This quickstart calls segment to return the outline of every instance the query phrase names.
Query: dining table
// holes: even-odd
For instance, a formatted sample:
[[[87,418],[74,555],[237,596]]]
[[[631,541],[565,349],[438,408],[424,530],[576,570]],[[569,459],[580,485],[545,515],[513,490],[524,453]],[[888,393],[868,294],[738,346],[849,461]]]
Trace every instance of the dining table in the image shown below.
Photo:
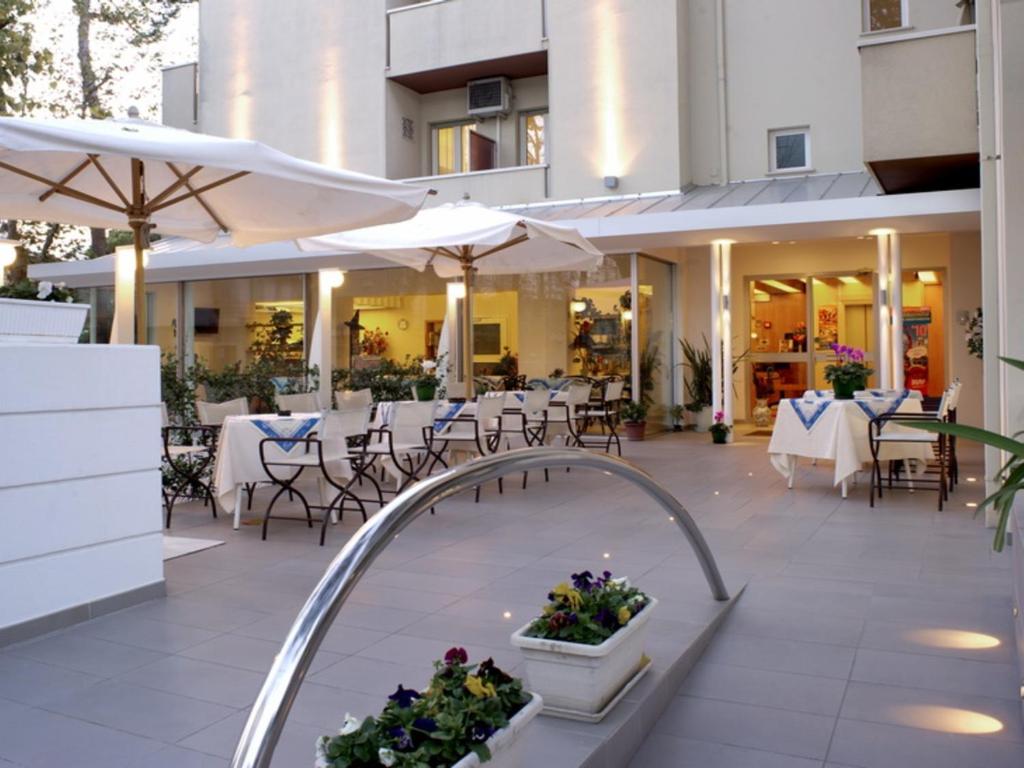
[[[895,413],[922,414],[922,400],[908,393],[891,396],[875,396],[867,393],[849,400],[816,395],[812,389],[803,397],[780,400],[768,452],[772,466],[787,479],[787,488],[793,488],[798,458],[834,460],[833,485],[840,486],[843,499],[847,497],[849,481],[872,459],[869,437],[869,424],[873,417]],[[880,447],[879,460],[905,460],[914,469],[923,468],[932,457],[931,444],[919,443],[886,443]],[[917,432],[911,428],[891,423],[885,427],[886,433],[900,431]]]

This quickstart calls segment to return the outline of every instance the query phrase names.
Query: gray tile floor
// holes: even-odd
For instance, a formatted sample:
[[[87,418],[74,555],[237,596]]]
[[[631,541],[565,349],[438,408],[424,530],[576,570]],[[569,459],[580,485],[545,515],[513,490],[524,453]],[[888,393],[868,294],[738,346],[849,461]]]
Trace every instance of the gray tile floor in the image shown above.
[[[803,465],[792,492],[768,465],[764,439],[744,438],[727,447],[712,447],[704,435],[673,435],[626,446],[626,453],[674,491],[701,525],[731,585],[750,580],[746,592],[631,764],[635,766],[838,768],[1024,766],[1024,744],[1012,651],[1008,558],[990,552],[990,535],[964,505],[982,496],[981,483],[963,483],[945,512],[936,513],[933,493],[894,493],[872,511],[862,484],[844,501],[829,485],[830,467]],[[358,527],[353,515],[329,531],[327,548],[301,523],[272,520],[269,541],[260,542],[258,525],[232,532],[226,515],[215,521],[199,504],[175,509],[174,533],[226,540],[226,545],[166,563],[168,597],[0,651],[0,765],[159,768],[212,768],[226,765],[264,674],[296,611],[340,545]],[[507,635],[531,615],[551,584],[586,566],[628,574],[665,603],[660,620],[671,620],[679,605],[695,611],[708,602],[683,539],[637,492],[607,477],[555,471],[548,485],[536,474],[526,492],[510,481],[502,498],[489,486],[480,505],[456,497],[416,522],[383,554],[338,617],[295,704],[274,764],[311,765],[313,738],[337,728],[346,711],[359,715],[375,711],[397,683],[423,680],[429,662],[455,643],[515,670],[518,664]],[[593,738],[579,730],[581,755]],[[980,475],[979,467],[967,465],[963,476]]]

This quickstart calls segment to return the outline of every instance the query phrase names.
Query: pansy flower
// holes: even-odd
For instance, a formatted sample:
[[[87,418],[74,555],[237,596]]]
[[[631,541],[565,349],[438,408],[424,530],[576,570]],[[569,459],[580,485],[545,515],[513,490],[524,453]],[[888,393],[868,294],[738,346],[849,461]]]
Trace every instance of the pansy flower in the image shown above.
[[[484,742],[493,735],[496,729],[492,726],[481,724],[475,724],[471,730],[471,739],[475,742]]]
[[[466,664],[468,661],[468,653],[464,648],[458,647],[453,647],[447,651],[444,657],[445,664],[451,666],[455,664]]]
[[[434,719],[427,717],[422,717],[414,719],[412,727],[420,731],[427,733],[433,733],[438,729],[438,725]]]
[[[396,702],[399,708],[405,709],[410,707],[413,701],[420,698],[420,694],[416,691],[412,689],[406,689],[400,684],[395,693],[389,696],[389,700]]]
[[[408,731],[402,726],[396,726],[388,730],[389,735],[395,740],[396,745],[399,750],[408,750],[414,748],[414,743],[412,738]]]

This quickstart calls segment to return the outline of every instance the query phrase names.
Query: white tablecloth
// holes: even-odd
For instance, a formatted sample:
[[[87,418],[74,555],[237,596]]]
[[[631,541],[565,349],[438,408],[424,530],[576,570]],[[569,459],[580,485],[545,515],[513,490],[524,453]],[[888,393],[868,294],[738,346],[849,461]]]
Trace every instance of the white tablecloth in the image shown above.
[[[779,402],[776,421],[768,449],[772,465],[784,476],[792,480],[797,457],[835,460],[834,485],[838,485],[852,476],[872,459],[868,437],[869,413],[877,415],[888,412],[905,413],[922,413],[921,400],[910,397],[902,399],[867,399],[849,400],[819,399],[785,399]],[[929,444],[896,443],[883,445],[879,457],[886,460],[902,459],[929,460],[933,453]],[[890,424],[885,428],[887,432],[902,430],[920,434],[918,430]]]
[[[241,486],[247,483],[265,482],[269,479],[260,460],[260,440],[269,437],[290,437],[303,438],[320,429],[321,415],[317,413],[298,413],[285,417],[272,414],[236,416],[227,417],[219,433],[213,479],[218,503],[227,511],[236,510],[236,499]],[[305,451],[305,444],[295,443],[291,445],[267,445],[266,452],[267,458],[285,456],[294,451]]]

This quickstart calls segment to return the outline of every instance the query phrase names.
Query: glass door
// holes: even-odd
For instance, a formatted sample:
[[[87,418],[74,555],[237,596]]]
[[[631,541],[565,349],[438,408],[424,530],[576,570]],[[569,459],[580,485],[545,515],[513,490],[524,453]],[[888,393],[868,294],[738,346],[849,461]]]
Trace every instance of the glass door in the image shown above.
[[[800,397],[808,387],[808,321],[810,307],[807,290],[808,278],[800,276],[775,276],[749,279],[747,287],[750,307],[751,412],[757,426],[763,426],[773,417],[778,404],[784,398]]]
[[[825,367],[835,358],[830,346],[833,342],[865,351],[865,361],[874,368],[876,331],[874,298],[875,284],[873,273],[818,275],[811,278],[813,311],[813,341],[814,389],[831,388],[824,375]],[[868,383],[873,386],[876,380],[874,375]]]

